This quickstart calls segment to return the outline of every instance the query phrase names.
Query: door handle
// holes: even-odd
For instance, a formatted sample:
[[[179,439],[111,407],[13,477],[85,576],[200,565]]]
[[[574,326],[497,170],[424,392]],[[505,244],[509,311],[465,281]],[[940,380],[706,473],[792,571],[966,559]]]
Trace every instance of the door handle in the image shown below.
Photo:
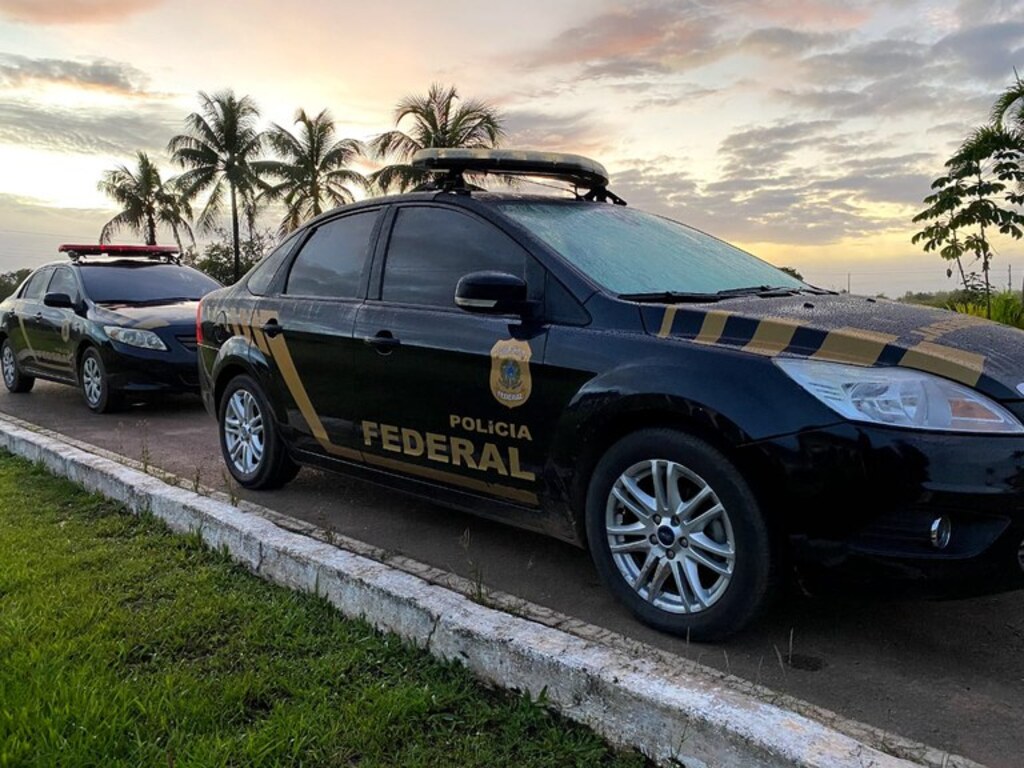
[[[34,320],[41,321],[43,318],[43,313],[41,312],[37,312],[34,316]]]
[[[266,336],[272,338],[283,332],[284,328],[280,325],[276,319],[271,319],[261,326],[261,329]]]
[[[395,348],[399,347],[401,343],[400,339],[394,337],[390,331],[382,330],[373,336],[363,338],[364,343],[376,349],[382,355],[390,354]]]

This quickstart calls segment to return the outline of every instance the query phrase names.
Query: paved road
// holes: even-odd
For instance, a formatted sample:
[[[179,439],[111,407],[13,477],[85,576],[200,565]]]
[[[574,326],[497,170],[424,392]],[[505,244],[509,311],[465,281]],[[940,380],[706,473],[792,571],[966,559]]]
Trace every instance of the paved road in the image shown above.
[[[815,599],[791,593],[765,620],[723,645],[691,645],[638,624],[611,599],[599,582],[586,554],[571,546],[461,514],[372,485],[306,469],[285,490],[241,495],[275,510],[459,574],[523,598],[770,687],[859,720],[999,768],[1019,768],[1024,762],[1024,593],[948,602],[890,601],[838,591]],[[197,476],[205,486],[223,487],[226,475],[217,446],[215,426],[196,399],[182,398],[101,417],[88,412],[75,389],[40,382],[29,396],[0,392],[1,411],[191,479]],[[789,657],[792,636],[793,666],[783,665],[778,657]]]

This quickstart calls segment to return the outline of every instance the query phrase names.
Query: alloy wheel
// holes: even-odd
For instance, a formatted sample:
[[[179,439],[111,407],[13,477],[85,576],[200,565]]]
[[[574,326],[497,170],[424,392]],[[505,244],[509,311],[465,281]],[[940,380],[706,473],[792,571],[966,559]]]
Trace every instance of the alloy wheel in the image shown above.
[[[17,372],[16,371],[14,354],[9,344],[4,344],[2,352],[2,360],[0,363],[5,384],[10,389],[14,389]]]
[[[732,580],[736,561],[735,538],[729,514],[710,485],[694,472],[679,463],[658,459],[636,463],[624,471],[615,482],[607,499],[605,515],[605,532],[612,559],[625,582],[643,599],[659,609],[676,614],[691,614],[707,610],[724,595]]]
[[[92,406],[96,406],[101,400],[103,385],[103,375],[98,360],[91,354],[86,357],[83,363],[82,370],[82,383],[83,389],[87,402]]]
[[[252,475],[259,469],[264,453],[264,433],[263,416],[258,403],[252,393],[244,389],[239,389],[233,393],[228,401],[224,417],[224,438],[228,455],[235,469],[243,475]]]

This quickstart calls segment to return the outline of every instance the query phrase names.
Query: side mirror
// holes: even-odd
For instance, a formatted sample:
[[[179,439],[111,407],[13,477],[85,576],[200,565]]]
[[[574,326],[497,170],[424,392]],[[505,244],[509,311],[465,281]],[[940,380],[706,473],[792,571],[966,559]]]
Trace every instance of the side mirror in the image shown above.
[[[492,271],[482,271],[468,274],[462,277],[457,284],[455,295],[455,304],[466,311],[488,314],[523,314],[528,307],[527,284],[523,279],[508,273]]]
[[[76,306],[71,297],[64,293],[46,293],[43,302],[46,307],[68,309],[75,309]]]

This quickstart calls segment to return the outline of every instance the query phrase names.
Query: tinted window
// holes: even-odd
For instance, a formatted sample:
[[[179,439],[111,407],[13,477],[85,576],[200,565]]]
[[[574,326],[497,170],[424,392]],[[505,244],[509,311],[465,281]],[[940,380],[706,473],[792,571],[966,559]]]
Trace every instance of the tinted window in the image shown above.
[[[50,277],[52,269],[42,269],[31,276],[21,294],[21,298],[32,300],[41,300]]]
[[[389,302],[453,306],[455,289],[460,278],[469,273],[484,270],[496,270],[524,277],[527,255],[519,246],[494,226],[456,211],[427,207],[402,208],[398,213],[389,244],[383,279],[382,299]]]
[[[55,269],[55,271],[46,291],[48,293],[62,293],[68,295],[75,302],[78,298],[79,291],[77,282],[73,274],[70,269],[62,268]]]
[[[292,236],[260,261],[250,272],[246,284],[249,291],[256,295],[265,295],[278,270],[296,242],[296,237]]]
[[[294,261],[288,279],[286,294],[339,298],[355,298],[359,296],[362,273],[367,260],[371,236],[378,214],[376,210],[351,215],[322,224],[305,243]]]
[[[545,202],[509,202],[499,204],[503,212],[521,224],[599,284],[615,294],[673,291],[703,293],[758,286],[801,287],[803,283],[759,259],[716,238],[671,220],[619,206]]]
[[[146,303],[155,304],[197,300],[211,291],[221,287],[218,282],[198,271],[188,267],[173,264],[133,263],[123,262],[116,265],[80,265],[80,271],[86,294],[96,303]]]

